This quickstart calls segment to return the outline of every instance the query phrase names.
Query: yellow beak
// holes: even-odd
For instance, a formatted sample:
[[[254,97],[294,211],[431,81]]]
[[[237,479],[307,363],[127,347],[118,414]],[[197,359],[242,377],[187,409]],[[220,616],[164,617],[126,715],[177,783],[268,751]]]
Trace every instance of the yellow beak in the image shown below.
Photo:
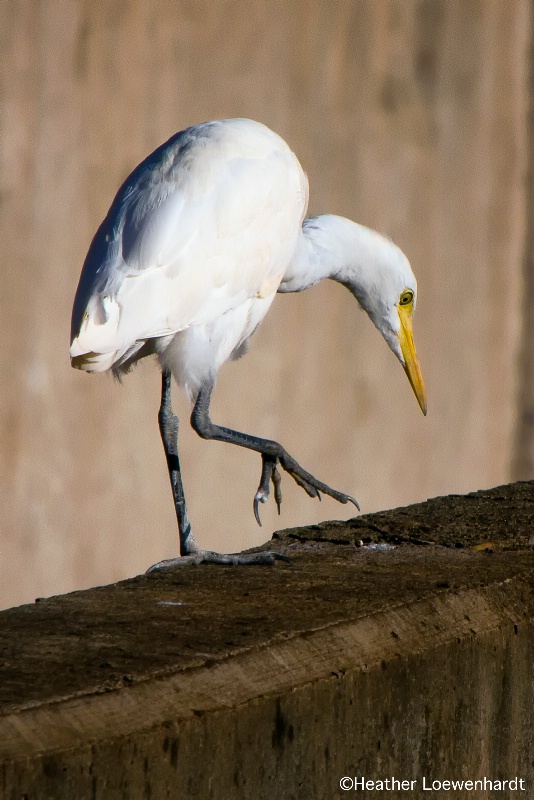
[[[427,405],[425,388],[421,370],[417,356],[413,339],[412,322],[412,304],[405,306],[398,305],[398,311],[401,327],[398,335],[400,347],[405,361],[404,368],[408,378],[422,411],[425,416],[427,412]]]

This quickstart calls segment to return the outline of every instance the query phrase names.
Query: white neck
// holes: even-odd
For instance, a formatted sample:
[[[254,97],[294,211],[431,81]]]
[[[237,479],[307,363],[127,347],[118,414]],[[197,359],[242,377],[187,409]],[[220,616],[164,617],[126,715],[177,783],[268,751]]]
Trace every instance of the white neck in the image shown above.
[[[293,257],[287,268],[278,291],[283,292],[300,292],[327,278],[346,285],[374,321],[388,313],[384,305],[387,301],[386,284],[390,282],[391,272],[398,276],[399,292],[414,279],[408,262],[401,250],[389,240],[375,231],[343,217],[332,215],[323,215],[305,220]],[[393,294],[398,297],[396,287]]]

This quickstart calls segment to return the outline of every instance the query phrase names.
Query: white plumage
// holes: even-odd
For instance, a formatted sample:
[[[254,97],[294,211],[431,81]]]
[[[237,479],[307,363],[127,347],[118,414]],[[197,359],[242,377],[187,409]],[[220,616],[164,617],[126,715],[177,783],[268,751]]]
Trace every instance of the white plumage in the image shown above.
[[[124,183],[93,241],[83,269],[73,316],[71,356],[74,365],[87,371],[124,370],[143,353],[146,343],[171,370],[178,383],[194,398],[203,381],[214,376],[221,365],[243,346],[268,310],[294,250],[307,206],[307,181],[299,163],[285,142],[263,125],[240,119],[205,123],[177,134],[145,160]]]
[[[90,372],[126,372],[136,360],[156,353],[163,371],[160,423],[178,520],[181,555],[194,560],[240,563],[273,561],[274,554],[224,556],[199,550],[194,541],[186,512],[178,458],[177,423],[170,406],[170,372],[194,403],[192,424],[202,437],[219,439],[258,451],[262,458],[262,475],[253,505],[258,520],[258,502],[266,502],[272,481],[278,509],[281,503],[279,464],[312,497],[324,492],[344,503],[354,499],[325,485],[305,471],[279,444],[213,425],[209,417],[209,403],[217,372],[225,361],[243,354],[248,340],[269,309],[276,292],[301,291],[327,277],[342,283],[353,293],[403,365],[422,409],[426,413],[426,396],[412,336],[412,315],[416,302],[416,282],[406,256],[393,243],[376,232],[339,216],[325,215],[305,220],[308,195],[307,179],[295,155],[278,135],[252,120],[238,119],[203,123],[176,134],[141,163],[124,182],[92,242],[84,264],[73,307],[70,356],[74,367]]]

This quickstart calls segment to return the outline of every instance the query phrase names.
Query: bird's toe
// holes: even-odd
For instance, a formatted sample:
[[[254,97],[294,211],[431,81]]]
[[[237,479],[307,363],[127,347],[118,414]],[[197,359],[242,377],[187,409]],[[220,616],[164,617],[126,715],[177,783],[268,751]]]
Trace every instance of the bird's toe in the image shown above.
[[[270,493],[270,484],[272,481],[274,492],[274,498],[277,506],[278,514],[280,514],[282,498],[281,485],[281,477],[277,467],[278,459],[268,454],[262,453],[262,472],[258,489],[254,497],[253,505],[254,513],[257,522],[260,526],[262,525],[259,514],[259,503],[266,503]]]
[[[179,557],[163,560],[149,567],[145,574],[153,574],[161,570],[169,569],[191,565],[206,564],[231,565],[273,565],[277,561],[282,561],[291,564],[291,560],[286,556],[277,552],[267,551],[262,551],[250,553],[236,553],[224,554],[213,551],[199,549],[189,554]]]
[[[333,489],[326,484],[320,481],[301,467],[295,460],[287,455],[279,460],[284,469],[309,496],[321,500],[321,494],[327,495],[344,504],[350,502],[354,504],[359,511],[360,508],[358,503],[353,497]]]

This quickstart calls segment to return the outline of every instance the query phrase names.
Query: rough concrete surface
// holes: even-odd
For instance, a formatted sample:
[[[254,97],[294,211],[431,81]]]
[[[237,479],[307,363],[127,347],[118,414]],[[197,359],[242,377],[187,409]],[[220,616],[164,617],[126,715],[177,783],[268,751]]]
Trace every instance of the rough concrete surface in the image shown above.
[[[347,521],[278,532],[271,546],[291,556],[292,564],[269,567],[185,567],[7,610],[0,614],[0,790],[5,800],[158,798],[338,798],[342,797],[437,798],[534,797],[533,685],[534,637],[534,486],[531,481],[462,497],[439,498],[422,504]],[[523,790],[427,791],[422,782],[485,779],[495,781],[522,780]],[[397,787],[342,791],[339,779],[416,781],[411,792]]]

